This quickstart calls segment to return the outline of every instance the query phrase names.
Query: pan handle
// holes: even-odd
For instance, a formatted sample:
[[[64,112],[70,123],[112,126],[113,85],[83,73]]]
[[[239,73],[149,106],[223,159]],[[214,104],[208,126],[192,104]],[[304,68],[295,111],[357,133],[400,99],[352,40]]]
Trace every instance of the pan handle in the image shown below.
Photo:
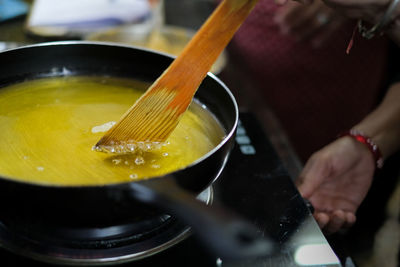
[[[191,226],[198,238],[209,251],[224,260],[242,260],[271,255],[272,251],[272,242],[268,239],[252,224],[248,222],[229,211],[215,205],[209,206],[198,200],[191,194],[181,189],[174,180],[164,177],[131,183],[131,194],[136,200],[158,206],[181,220]]]

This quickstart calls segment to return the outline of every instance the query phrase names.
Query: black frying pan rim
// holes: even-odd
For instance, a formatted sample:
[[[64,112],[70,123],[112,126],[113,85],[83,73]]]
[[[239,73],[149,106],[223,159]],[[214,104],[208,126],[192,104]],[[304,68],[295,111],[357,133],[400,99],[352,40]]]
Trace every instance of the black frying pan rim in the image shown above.
[[[206,76],[219,84],[223,88],[230,98],[235,110],[235,120],[232,127],[227,132],[222,141],[207,153],[190,164],[184,167],[163,175],[146,178],[143,180],[152,179],[161,179],[172,174],[194,166],[205,160],[217,151],[229,141],[235,134],[239,118],[239,109],[235,97],[226,85],[215,75],[210,72]],[[127,48],[136,49],[166,57],[173,59],[176,57],[174,55],[146,48],[130,45],[111,42],[89,41],[54,41],[52,42],[46,42],[28,45],[1,51],[0,54],[37,47],[59,45],[72,45],[77,44],[90,45],[109,46]],[[17,184],[27,185],[50,188],[63,188],[67,189],[78,188],[101,188],[106,187],[121,186],[123,187],[135,182],[131,181],[123,182],[118,182],[95,185],[59,185],[55,184],[25,181],[3,175],[0,175],[0,180],[8,180]]]

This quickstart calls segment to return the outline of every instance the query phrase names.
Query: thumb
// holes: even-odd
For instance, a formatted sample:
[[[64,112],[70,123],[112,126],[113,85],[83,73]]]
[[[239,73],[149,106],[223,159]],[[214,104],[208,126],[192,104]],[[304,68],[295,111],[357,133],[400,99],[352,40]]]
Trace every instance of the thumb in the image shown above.
[[[326,174],[325,166],[324,164],[320,164],[318,160],[317,161],[310,159],[306,164],[304,168],[297,179],[296,179],[295,183],[299,191],[303,198],[309,198],[314,192],[321,184]]]

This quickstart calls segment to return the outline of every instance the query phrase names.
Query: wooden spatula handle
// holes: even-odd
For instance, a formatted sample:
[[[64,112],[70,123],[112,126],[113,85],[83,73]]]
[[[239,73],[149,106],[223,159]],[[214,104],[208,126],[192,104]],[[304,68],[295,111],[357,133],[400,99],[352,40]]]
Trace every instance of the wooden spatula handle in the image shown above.
[[[211,15],[180,54],[165,71],[130,109],[125,113],[117,124],[106,133],[96,146],[104,148],[108,145],[131,140],[135,142],[162,142],[166,140],[178,123],[181,116],[187,109],[196,91],[218,57],[230,41],[237,30],[254,7],[258,0],[224,0]]]

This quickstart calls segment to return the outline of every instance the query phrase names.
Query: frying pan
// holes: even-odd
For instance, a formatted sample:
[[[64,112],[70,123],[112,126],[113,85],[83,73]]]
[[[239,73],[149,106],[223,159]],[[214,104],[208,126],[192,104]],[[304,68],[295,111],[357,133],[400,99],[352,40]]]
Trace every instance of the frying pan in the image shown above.
[[[27,221],[40,218],[43,222],[74,227],[91,226],[100,227],[130,222],[163,213],[174,215],[192,227],[196,235],[210,251],[225,259],[237,259],[265,255],[271,252],[271,246],[267,239],[260,236],[254,226],[226,209],[215,205],[207,206],[194,197],[214,182],[222,171],[234,142],[234,136],[238,119],[238,109],[234,98],[225,85],[210,73],[205,79],[197,92],[195,97],[206,106],[218,119],[226,131],[226,137],[210,152],[189,166],[161,177],[157,177],[143,181],[94,186],[67,186],[47,185],[16,181],[7,177],[0,177],[0,217],[17,218]],[[0,53],[0,88],[10,84],[43,77],[71,75],[103,75],[132,78],[150,82],[158,78],[174,59],[170,56],[135,47],[106,43],[67,41],[38,44],[10,50]]]

